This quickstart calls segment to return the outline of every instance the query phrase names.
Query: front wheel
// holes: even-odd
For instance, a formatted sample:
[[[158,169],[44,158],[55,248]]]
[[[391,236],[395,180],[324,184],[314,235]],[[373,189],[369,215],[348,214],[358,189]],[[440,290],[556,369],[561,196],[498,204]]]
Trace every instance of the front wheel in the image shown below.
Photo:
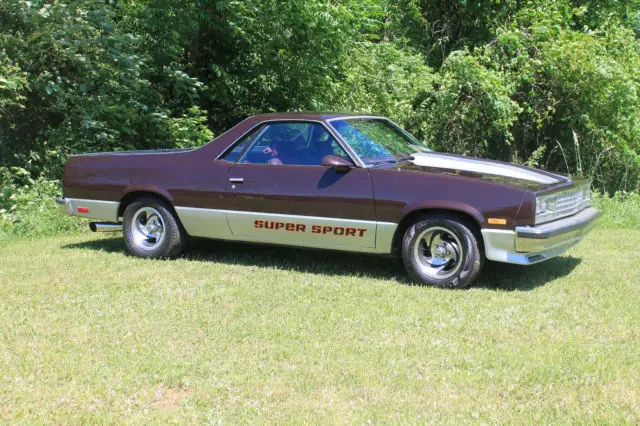
[[[471,225],[455,216],[442,214],[423,217],[411,225],[407,230],[403,239],[402,256],[406,268],[410,276],[420,284],[443,288],[464,288],[472,284],[479,274],[484,264],[484,258],[480,246],[479,238]]]
[[[129,252],[135,256],[147,258],[170,258],[177,257],[183,250],[186,244],[186,234],[171,208],[161,201],[150,197],[137,199],[126,207],[123,218],[123,229],[125,244]]]

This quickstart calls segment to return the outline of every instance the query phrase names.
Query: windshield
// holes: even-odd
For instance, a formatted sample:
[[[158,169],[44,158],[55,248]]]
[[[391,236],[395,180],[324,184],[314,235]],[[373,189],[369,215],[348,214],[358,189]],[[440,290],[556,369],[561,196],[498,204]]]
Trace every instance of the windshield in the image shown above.
[[[394,162],[400,159],[408,157],[413,153],[430,151],[416,139],[386,119],[368,118],[356,118],[332,121],[331,124],[362,160],[367,165],[373,165]]]

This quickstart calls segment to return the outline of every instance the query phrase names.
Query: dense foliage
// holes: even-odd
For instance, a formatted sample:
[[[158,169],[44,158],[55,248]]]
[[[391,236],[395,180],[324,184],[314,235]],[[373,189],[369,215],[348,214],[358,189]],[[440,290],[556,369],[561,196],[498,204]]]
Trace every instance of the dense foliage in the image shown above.
[[[57,179],[69,154],[89,151],[198,146],[249,114],[267,111],[302,110],[349,110],[387,114],[438,150],[515,161],[562,172],[592,176],[599,191],[637,191],[640,172],[640,1],[592,0],[332,0],[0,0],[0,163],[3,189],[0,208],[7,205],[7,194],[40,178]]]

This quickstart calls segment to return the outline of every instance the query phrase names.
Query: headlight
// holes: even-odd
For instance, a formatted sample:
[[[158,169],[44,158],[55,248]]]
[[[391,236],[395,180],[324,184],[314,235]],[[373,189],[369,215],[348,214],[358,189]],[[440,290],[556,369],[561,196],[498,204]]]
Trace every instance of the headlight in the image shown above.
[[[536,222],[537,224],[552,220],[555,216],[556,210],[556,196],[554,195],[552,196],[541,197],[536,200]]]

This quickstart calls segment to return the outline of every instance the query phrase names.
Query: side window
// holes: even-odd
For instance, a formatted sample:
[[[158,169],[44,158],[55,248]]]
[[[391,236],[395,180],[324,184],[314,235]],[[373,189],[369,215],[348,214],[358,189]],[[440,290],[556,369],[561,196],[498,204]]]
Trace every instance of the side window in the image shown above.
[[[245,150],[247,146],[249,146],[258,137],[265,126],[263,125],[254,130],[243,138],[238,142],[236,142],[235,146],[225,154],[222,158],[223,160],[234,163],[238,161]]]
[[[270,123],[257,137],[253,145],[247,152],[241,162],[249,164],[292,165],[298,165],[319,166],[326,155],[338,155],[348,159],[348,155],[326,129],[323,125],[316,123],[294,122]]]

